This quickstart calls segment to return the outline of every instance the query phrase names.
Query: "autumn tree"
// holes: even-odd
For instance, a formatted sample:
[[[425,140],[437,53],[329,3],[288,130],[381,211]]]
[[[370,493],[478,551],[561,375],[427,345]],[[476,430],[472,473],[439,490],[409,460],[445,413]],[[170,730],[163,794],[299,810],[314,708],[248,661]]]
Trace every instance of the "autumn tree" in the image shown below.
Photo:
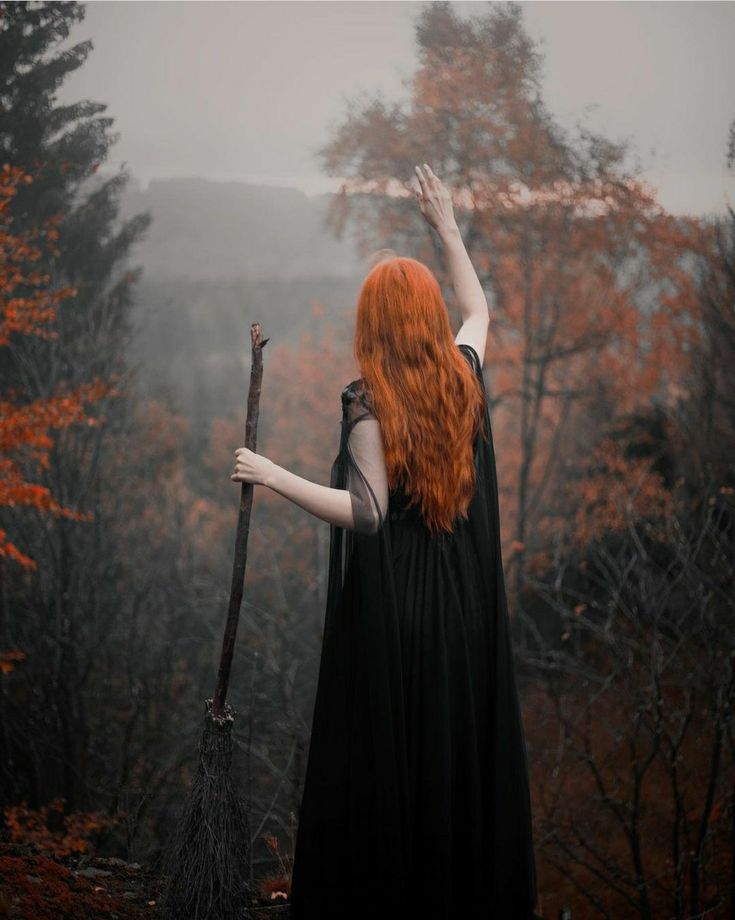
[[[408,99],[388,105],[381,97],[350,105],[346,116],[322,151],[325,172],[345,179],[330,211],[330,223],[338,235],[353,227],[362,251],[387,245],[426,261],[443,277],[438,238],[423,226],[410,190],[414,164],[427,160],[454,192],[458,222],[493,308],[488,350],[489,388],[501,451],[499,463],[507,555],[519,591],[530,560],[553,550],[561,510],[554,503],[568,463],[597,440],[597,422],[654,398],[669,399],[695,332],[691,312],[697,309],[687,264],[702,247],[704,231],[696,220],[675,219],[658,205],[652,191],[627,163],[628,149],[580,126],[576,137],[562,130],[543,103],[540,54],[524,29],[520,4],[494,4],[484,14],[465,21],[448,2],[425,6],[415,25],[419,67],[407,82]]]
[[[17,458],[20,452],[27,452],[41,466],[48,465],[48,448],[53,443],[49,432],[80,423],[98,425],[98,419],[86,413],[84,406],[114,392],[114,388],[96,380],[70,391],[63,387],[49,397],[36,399],[31,402],[16,402],[12,393],[0,395],[0,508],[31,507],[45,514],[63,515],[72,520],[84,520],[85,516],[74,509],[60,505],[47,487],[27,480]],[[16,236],[13,231],[12,202],[19,185],[32,183],[33,176],[6,163],[0,171],[0,348],[9,346],[12,336],[54,337],[53,322],[58,304],[76,293],[73,288],[48,290],[49,276],[41,274],[35,267],[41,255],[41,243],[55,253],[58,236],[55,219],[49,218],[45,227]],[[11,541],[5,529],[0,525],[0,578],[5,565],[15,564],[25,568],[36,569],[36,562]],[[27,653],[17,648],[0,649],[0,672],[7,675]],[[17,296],[20,291],[29,291],[25,296]]]
[[[98,372],[124,369],[124,350],[119,346],[130,333],[131,294],[139,273],[128,268],[124,261],[132,245],[141,238],[151,219],[148,213],[139,214],[118,226],[119,199],[130,177],[123,169],[106,179],[97,175],[118,135],[109,133],[114,119],[103,114],[108,106],[88,99],[64,106],[57,103],[56,90],[69,75],[82,66],[93,48],[91,40],[81,41],[62,51],[57,47],[67,39],[73,26],[84,20],[85,5],[74,2],[0,2],[0,158],[1,162],[23,165],[34,173],[34,183],[19,189],[13,206],[16,229],[38,226],[48,217],[62,215],[58,225],[66,244],[46,260],[55,282],[73,285],[77,290],[73,309],[64,310],[57,318],[57,336],[48,346],[36,341],[37,364],[48,368],[38,385],[46,385],[52,372],[67,381],[84,380]],[[9,351],[0,365],[0,381],[16,383],[24,361]]]
[[[735,436],[732,395],[735,382],[735,212],[717,219],[695,273],[699,308],[698,337],[670,404],[645,406],[619,420],[589,459],[579,458],[583,491],[563,495],[575,508],[575,526],[567,531],[555,560],[532,584],[537,602],[545,605],[546,619],[560,623],[560,642],[537,642],[534,689],[529,691],[529,722],[534,739],[534,783],[542,848],[541,857],[552,909],[566,902],[594,915],[686,918],[729,915],[734,896],[735,779],[735,566]]]
[[[0,508],[32,507],[41,512],[64,516],[73,520],[89,519],[72,508],[62,506],[53,496],[48,487],[27,480],[16,456],[23,450],[42,467],[49,467],[48,452],[53,443],[49,432],[75,424],[98,425],[100,420],[85,411],[84,404],[114,394],[114,386],[96,380],[71,390],[62,385],[55,394],[25,402],[17,402],[10,398],[18,393],[9,393],[0,397]],[[19,184],[32,182],[34,177],[6,163],[0,172],[0,348],[9,348],[12,338],[19,336],[56,337],[53,327],[58,303],[77,294],[74,288],[48,289],[49,275],[40,273],[35,266],[42,254],[41,242],[54,253],[58,253],[56,220],[49,218],[43,230],[28,231],[19,236],[13,234],[11,205]],[[0,527],[0,567],[6,559],[27,568],[36,568],[36,562],[10,541],[5,530]],[[18,296],[20,291],[31,291],[25,296]]]
[[[19,447],[4,467],[5,485],[10,477],[17,496],[1,510],[8,541],[36,564],[29,572],[4,560],[0,612],[3,648],[22,649],[27,656],[13,668],[1,715],[4,756],[0,772],[2,799],[13,802],[21,794],[37,806],[61,795],[72,809],[86,797],[95,756],[90,731],[99,713],[90,714],[87,695],[100,651],[100,635],[110,634],[110,625],[100,621],[100,611],[115,612],[117,598],[114,529],[104,511],[112,493],[122,505],[126,493],[103,475],[115,433],[129,431],[126,399],[106,399],[100,404],[105,424],[71,424],[85,419],[80,403],[101,397],[94,381],[113,382],[121,395],[130,383],[126,359],[133,286],[138,275],[125,264],[129,250],[146,228],[150,215],[139,215],[118,226],[118,200],[128,178],[124,172],[102,181],[96,174],[115,138],[108,132],[113,119],[100,116],[106,105],[89,101],[60,106],[54,94],[64,79],[84,62],[92,47],[89,40],[60,51],[59,46],[84,16],[84,7],[75,3],[0,3],[0,163],[32,175],[34,182],[16,182],[12,199],[12,223],[3,256],[14,264],[11,285],[3,290],[7,339],[0,351],[0,392],[7,408],[12,404],[14,429],[3,427],[8,447]],[[52,327],[52,334],[27,334],[31,318],[39,330]],[[84,515],[83,520],[72,519],[67,509]]]

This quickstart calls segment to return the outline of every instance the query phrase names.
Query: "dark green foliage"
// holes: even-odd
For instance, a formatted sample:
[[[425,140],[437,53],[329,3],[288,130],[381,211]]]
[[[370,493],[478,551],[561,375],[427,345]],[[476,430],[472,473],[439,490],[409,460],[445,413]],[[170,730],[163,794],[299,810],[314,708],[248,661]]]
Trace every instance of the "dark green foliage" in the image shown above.
[[[109,132],[114,119],[102,116],[108,106],[86,99],[70,105],[56,105],[56,91],[68,75],[83,65],[93,46],[89,39],[60,52],[57,46],[69,37],[70,29],[84,18],[84,6],[75,2],[53,3],[4,2],[0,6],[0,161],[23,167],[34,176],[34,182],[23,187],[13,202],[14,228],[18,231],[36,226],[51,215],[61,213],[59,256],[48,256],[40,268],[50,272],[54,286],[72,284],[78,288],[78,296],[62,305],[58,319],[59,340],[48,344],[26,337],[0,352],[0,385],[29,384],[29,398],[35,396],[33,383],[17,379],[22,358],[30,350],[36,370],[35,385],[42,389],[55,385],[60,378],[72,383],[123,370],[121,340],[130,333],[128,320],[132,287],[138,276],[124,265],[130,246],[141,237],[151,220],[148,213],[137,214],[118,227],[119,200],[129,177],[123,172],[101,181],[95,174],[119,136]]]
[[[46,252],[37,267],[49,276],[51,290],[73,284],[79,294],[61,303],[53,327],[59,337],[51,340],[16,334],[0,352],[0,394],[13,390],[16,403],[28,402],[95,379],[125,382],[125,354],[135,274],[124,264],[130,248],[148,226],[150,215],[140,213],[120,225],[118,219],[119,199],[128,178],[123,172],[102,181],[95,175],[116,139],[104,104],[85,100],[72,105],[57,105],[55,94],[65,79],[85,62],[93,44],[87,40],[62,51],[58,47],[84,17],[84,6],[73,2],[5,3],[0,3],[0,162],[24,168],[35,180],[22,188],[12,202],[13,233],[35,228],[52,215],[61,215],[57,255]],[[101,427],[68,429],[55,436],[47,471],[29,464],[26,479],[46,487],[67,506],[96,515],[93,523],[74,522],[15,508],[2,508],[0,523],[37,563],[37,572],[24,576],[5,561],[1,575],[0,620],[8,631],[1,640],[27,650],[27,661],[0,707],[4,756],[0,768],[0,800],[14,802],[25,797],[32,805],[62,795],[72,809],[89,799],[89,781],[106,755],[92,740],[95,718],[87,694],[105,655],[93,614],[99,609],[115,610],[108,592],[114,593],[115,548],[102,509],[114,516],[114,502],[102,500],[111,488],[101,475],[111,434],[125,425],[129,406],[124,399],[109,399],[98,407],[105,420]],[[113,635],[109,620],[101,635]]]

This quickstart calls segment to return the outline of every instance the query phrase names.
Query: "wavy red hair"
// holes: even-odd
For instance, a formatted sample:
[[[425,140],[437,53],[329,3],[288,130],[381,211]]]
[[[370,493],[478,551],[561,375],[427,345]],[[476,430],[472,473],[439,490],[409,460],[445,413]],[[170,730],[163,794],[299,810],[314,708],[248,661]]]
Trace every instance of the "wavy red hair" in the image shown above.
[[[436,277],[426,265],[412,258],[391,256],[379,260],[366,275],[358,299],[353,351],[382,432],[390,489],[400,486],[410,498],[409,505],[417,505],[430,532],[452,531],[456,516],[465,517],[475,489],[474,438],[479,428],[485,436],[482,385],[455,344],[446,306]]]

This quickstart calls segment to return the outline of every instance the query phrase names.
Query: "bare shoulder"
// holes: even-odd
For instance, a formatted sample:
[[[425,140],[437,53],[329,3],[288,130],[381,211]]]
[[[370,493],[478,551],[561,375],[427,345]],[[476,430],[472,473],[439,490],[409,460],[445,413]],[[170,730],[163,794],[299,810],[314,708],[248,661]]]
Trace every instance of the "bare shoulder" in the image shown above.
[[[463,324],[459,330],[455,338],[455,342],[458,346],[462,344],[468,345],[474,349],[478,356],[481,368],[484,362],[488,328],[489,322],[489,314],[470,317]]]

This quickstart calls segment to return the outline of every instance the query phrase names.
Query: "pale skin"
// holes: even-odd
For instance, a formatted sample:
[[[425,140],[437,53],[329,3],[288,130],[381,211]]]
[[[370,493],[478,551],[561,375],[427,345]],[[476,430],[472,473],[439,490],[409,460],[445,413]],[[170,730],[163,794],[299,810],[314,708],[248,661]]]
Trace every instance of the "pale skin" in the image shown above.
[[[415,167],[419,187],[414,190],[421,212],[428,224],[436,230],[442,242],[448,269],[463,323],[455,339],[457,344],[470,344],[477,352],[482,362],[484,357],[489,316],[486,299],[461,237],[455,220],[450,192],[427,164]],[[241,446],[235,452],[235,467],[229,478],[234,482],[246,482],[266,486],[318,518],[341,528],[354,529],[352,502],[348,490],[331,488],[301,477],[276,464],[268,458]],[[358,424],[377,424],[377,420],[364,420]]]

